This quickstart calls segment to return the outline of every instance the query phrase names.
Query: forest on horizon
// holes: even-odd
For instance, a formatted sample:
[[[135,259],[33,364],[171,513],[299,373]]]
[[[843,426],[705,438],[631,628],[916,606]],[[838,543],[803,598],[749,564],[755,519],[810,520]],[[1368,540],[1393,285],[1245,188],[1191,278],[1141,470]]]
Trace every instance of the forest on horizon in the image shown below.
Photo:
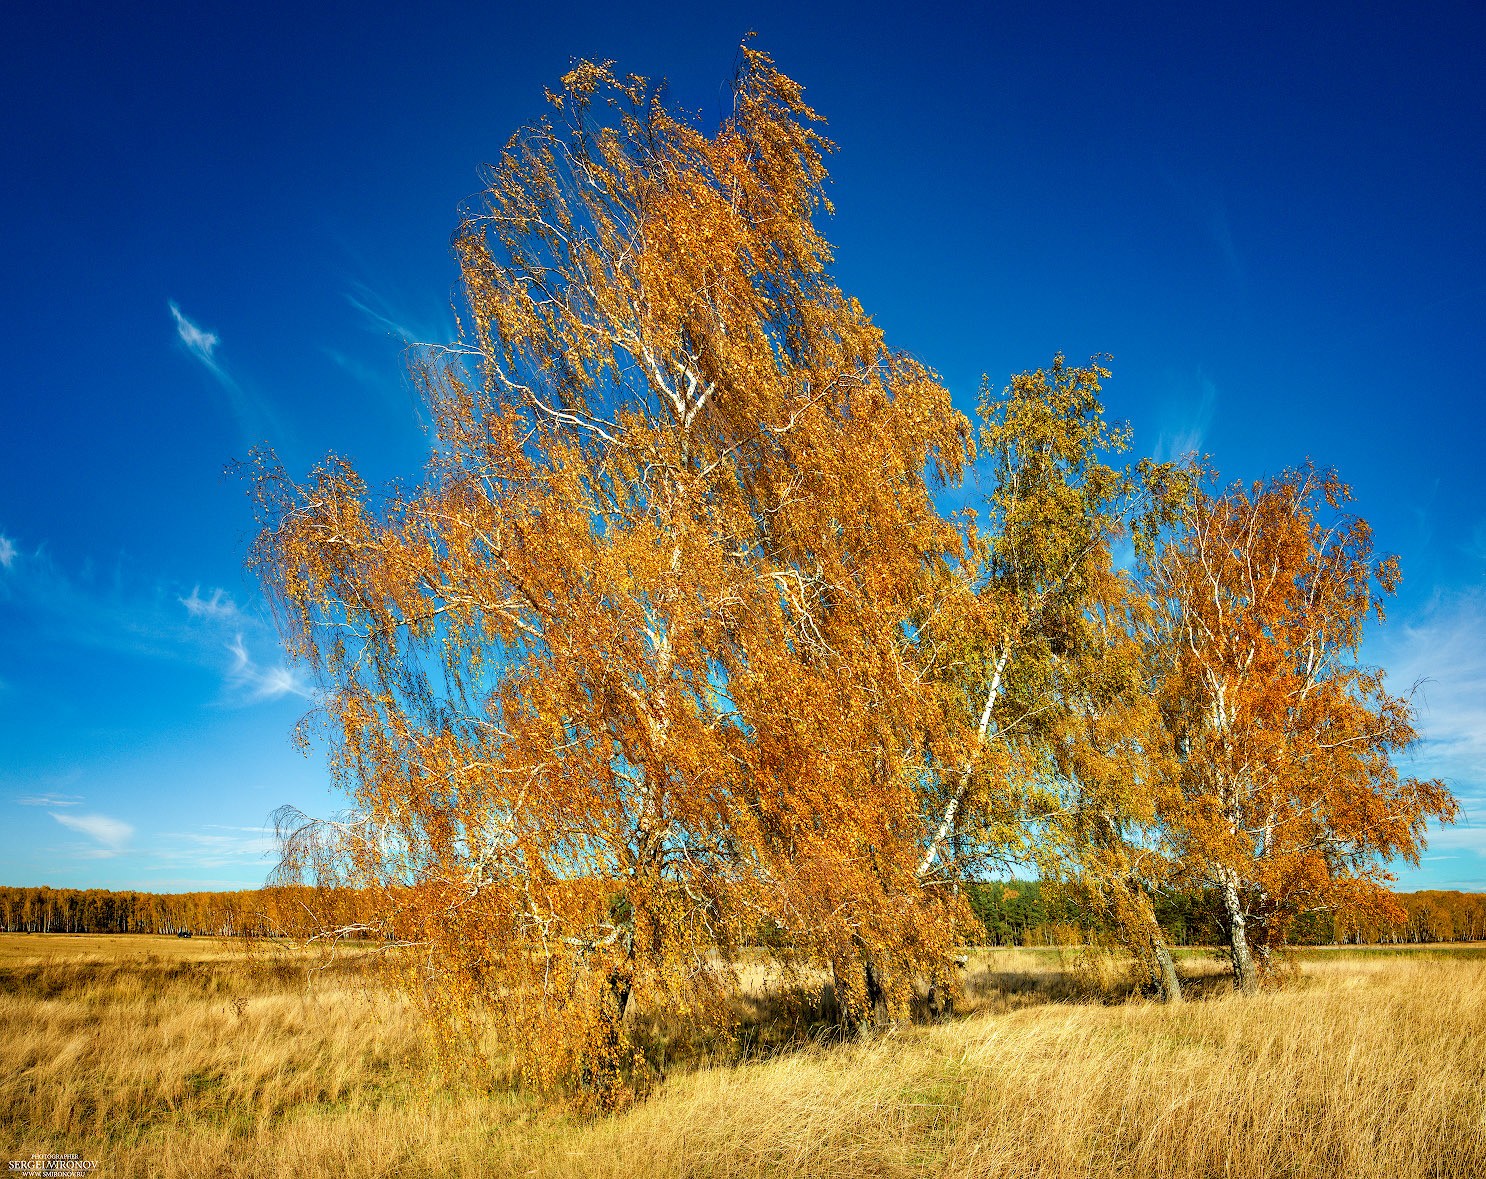
[[[329,923],[343,924],[356,920],[356,891],[332,892],[281,887],[224,891],[157,893],[143,891],[0,886],[0,933],[148,934],[230,937],[301,937]],[[963,929],[966,943],[993,946],[1062,946],[1109,943],[1116,932],[1073,886],[1015,879],[965,883],[964,888],[974,921]],[[1350,921],[1328,912],[1310,913],[1297,922],[1289,940],[1296,945],[1367,944],[1418,944],[1486,941],[1486,893],[1451,890],[1421,890],[1392,893],[1405,917],[1401,920]],[[1221,905],[1210,893],[1194,890],[1165,895],[1155,900],[1155,916],[1172,945],[1222,945],[1227,939]],[[766,949],[778,934],[766,927],[757,930],[756,944]]]

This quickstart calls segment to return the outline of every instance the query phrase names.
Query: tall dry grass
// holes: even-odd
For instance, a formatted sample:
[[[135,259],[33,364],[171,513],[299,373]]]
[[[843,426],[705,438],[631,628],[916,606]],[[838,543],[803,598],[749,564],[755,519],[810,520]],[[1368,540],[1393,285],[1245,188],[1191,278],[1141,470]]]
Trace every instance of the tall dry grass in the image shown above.
[[[969,991],[980,1013],[862,1043],[808,1045],[740,1066],[678,1070],[649,1101],[626,1114],[587,1124],[535,1105],[498,1074],[481,1083],[439,1074],[412,1010],[366,985],[354,958],[307,983],[302,961],[241,962],[208,942],[139,950],[141,939],[114,939],[67,955],[68,938],[0,939],[0,1145],[8,1159],[50,1150],[97,1160],[99,1175],[517,1175],[556,1176],[949,1175],[994,1176],[1486,1176],[1486,955],[1462,952],[1307,955],[1286,987],[1245,1002],[1220,982],[1216,965],[1197,956],[1183,965],[1200,999],[1173,1010],[1130,998],[1129,977],[1107,959],[1068,952],[1002,952],[975,959]]]

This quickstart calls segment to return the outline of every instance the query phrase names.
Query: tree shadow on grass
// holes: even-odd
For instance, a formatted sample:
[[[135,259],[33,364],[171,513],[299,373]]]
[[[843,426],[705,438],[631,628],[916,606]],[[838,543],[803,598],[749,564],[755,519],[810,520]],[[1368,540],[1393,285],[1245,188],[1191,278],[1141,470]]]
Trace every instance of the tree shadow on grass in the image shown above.
[[[634,1036],[658,1076],[712,1066],[732,1066],[853,1040],[862,1034],[843,1025],[833,988],[824,973],[789,976],[786,972],[755,965],[742,975],[740,992],[731,1000],[731,1026],[704,1025],[669,1011],[641,1012],[635,1016]],[[973,1015],[998,1015],[1053,1003],[1105,1005],[1147,1000],[1153,991],[1137,964],[1109,951],[1075,947],[1069,949],[980,951],[968,953],[960,970],[961,992],[947,1001],[920,982],[910,1006],[909,1019],[914,1026],[940,1023]],[[1232,993],[1232,981],[1223,964],[1211,955],[1189,954],[1179,964],[1186,999],[1200,1001]]]
[[[638,1099],[668,1079],[712,1068],[728,1069],[803,1054],[872,1038],[879,1029],[846,1027],[828,976],[823,970],[789,969],[765,955],[738,964],[740,989],[720,998],[728,1017],[719,1020],[716,1006],[700,1014],[634,1002],[625,1019],[628,1044],[637,1055],[622,1070]],[[971,1017],[993,1017],[1051,1004],[1102,1006],[1149,1002],[1155,996],[1150,980],[1136,963],[1114,951],[1095,947],[971,950],[962,960],[959,991],[948,1003],[921,982],[909,1006],[907,1027],[952,1023]],[[1199,1002],[1233,995],[1233,982],[1225,962],[1213,951],[1200,949],[1183,952],[1177,962],[1185,999]],[[484,1087],[519,1092],[527,1087],[518,1070],[508,1068],[486,1074]]]

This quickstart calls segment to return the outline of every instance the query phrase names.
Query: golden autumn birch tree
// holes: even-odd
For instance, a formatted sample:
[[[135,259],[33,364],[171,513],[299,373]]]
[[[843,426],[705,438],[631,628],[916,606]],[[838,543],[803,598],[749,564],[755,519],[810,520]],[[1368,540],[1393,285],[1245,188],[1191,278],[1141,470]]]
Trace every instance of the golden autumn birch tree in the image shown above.
[[[1442,782],[1401,776],[1396,758],[1417,740],[1409,700],[1387,692],[1383,671],[1362,661],[1361,646],[1368,617],[1383,617],[1383,600],[1400,581],[1396,558],[1374,556],[1368,524],[1345,509],[1352,495],[1336,474],[1307,464],[1262,483],[1216,491],[1198,487],[1178,534],[1152,553],[1148,583],[1157,615],[1156,642],[1170,653],[1161,703],[1175,744],[1179,801],[1168,817],[1184,864],[1194,880],[1217,889],[1226,915],[1236,984],[1247,994],[1255,990],[1264,961],[1296,914],[1314,908],[1394,910],[1384,865],[1391,856],[1417,864],[1427,819],[1454,820],[1457,804]]]
[[[965,557],[958,569],[958,594],[947,595],[927,632],[964,713],[959,729],[969,736],[927,797],[930,828],[918,872],[926,878],[973,874],[1012,859],[1033,864],[1043,876],[1076,878],[1171,1000],[1181,997],[1174,966],[1154,914],[1149,890],[1168,875],[1159,845],[1157,793],[1166,779],[1152,768],[1165,742],[1149,693],[1145,649],[1131,615],[1141,611],[1141,597],[1125,573],[1114,568],[1111,547],[1167,468],[1118,469],[1110,464],[1128,446],[1128,431],[1106,421],[1099,383],[1111,374],[1097,361],[1070,367],[1059,354],[1048,369],[1018,374],[998,396],[982,388],[980,444],[989,487],[984,516],[967,512]]]
[[[1103,460],[1125,449],[1127,434],[1104,420],[1099,382],[1110,375],[1097,361],[1071,368],[1059,354],[1048,369],[1017,374],[998,396],[983,384],[980,401],[980,460],[988,487],[983,514],[971,508],[962,513],[963,555],[923,625],[925,645],[953,691],[948,699],[962,743],[941,759],[941,772],[927,780],[925,849],[916,870],[922,879],[953,878],[1024,853],[1036,750],[1058,694],[1057,676],[1109,571],[1109,540],[1118,533],[1131,482]]]
[[[905,1010],[913,976],[941,963],[951,936],[950,914],[920,879],[917,788],[945,713],[909,624],[957,537],[932,506],[930,480],[960,474],[969,430],[930,371],[885,346],[881,332],[829,276],[830,248],[817,230],[828,145],[798,86],[745,44],[728,114],[712,134],[671,113],[648,82],[585,62],[549,97],[553,113],[510,139],[454,237],[464,290],[462,345],[422,372],[436,439],[422,484],[373,496],[346,461],[330,458],[298,486],[265,458],[256,486],[264,523],[254,555],[294,651],[319,673],[334,763],[357,806],[339,825],[290,825],[287,850],[336,880],[380,891],[389,934],[416,948],[416,988],[453,1021],[489,1011],[533,1079],[618,1100],[644,1072],[635,1020],[658,1007],[724,1022],[728,950],[765,920],[777,924],[795,953],[834,970],[848,1016]]]
[[[1017,374],[998,396],[984,383],[980,395],[980,457],[990,489],[984,500],[984,518],[973,508],[962,512],[963,555],[922,623],[925,645],[953,690],[948,702],[958,712],[949,730],[962,734],[962,746],[941,757],[940,772],[926,779],[924,851],[916,868],[920,879],[949,878],[975,870],[985,858],[1014,854],[1020,845],[1024,795],[1016,781],[1013,745],[1027,721],[1044,710],[1047,661],[1084,607],[1089,571],[1107,542],[1121,480],[1098,456],[1124,447],[1125,437],[1104,422],[1098,382],[1110,374],[1095,361],[1086,367],[1068,367],[1060,353],[1048,369]]]

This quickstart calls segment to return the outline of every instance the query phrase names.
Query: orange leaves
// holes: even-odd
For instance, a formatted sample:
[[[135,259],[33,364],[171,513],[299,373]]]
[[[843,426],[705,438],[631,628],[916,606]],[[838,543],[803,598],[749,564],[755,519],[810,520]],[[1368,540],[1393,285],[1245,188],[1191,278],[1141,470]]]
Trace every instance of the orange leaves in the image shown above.
[[[1381,861],[1394,856],[1417,862],[1426,816],[1450,821],[1457,809],[1443,783],[1402,779],[1394,758],[1416,740],[1409,701],[1388,694],[1379,671],[1361,663],[1360,647],[1368,614],[1382,615],[1378,601],[1398,584],[1396,559],[1374,559],[1368,525],[1343,511],[1351,493],[1335,474],[1306,464],[1263,484],[1196,494],[1185,527],[1150,566],[1152,588],[1162,614],[1158,637],[1175,655],[1162,702],[1183,760],[1179,772],[1183,801],[1173,817],[1194,877],[1225,888],[1230,922],[1241,934],[1248,925],[1260,949],[1283,938],[1288,921],[1307,908],[1355,903],[1360,885],[1383,877]]]
[[[932,591],[931,566],[957,543],[927,494],[929,473],[958,474],[969,432],[931,372],[886,350],[880,332],[824,271],[830,251],[816,228],[827,145],[795,85],[747,48],[731,114],[710,134],[671,114],[641,79],[617,79],[609,65],[581,65],[565,78],[554,117],[514,136],[455,238],[465,291],[466,361],[420,372],[438,433],[423,486],[385,502],[370,496],[345,468],[267,497],[257,561],[303,651],[317,661],[334,696],[327,720],[336,767],[354,791],[368,835],[340,866],[395,903],[427,966],[419,982],[439,1012],[488,1009],[541,1083],[579,1088],[604,1103],[641,1077],[634,1010],[672,1001],[726,1023],[727,951],[764,922],[784,931],[790,955],[839,964],[852,1018],[870,1001],[903,1010],[914,973],[936,968],[952,934],[954,915],[916,880],[918,778],[945,709],[904,629]]]

